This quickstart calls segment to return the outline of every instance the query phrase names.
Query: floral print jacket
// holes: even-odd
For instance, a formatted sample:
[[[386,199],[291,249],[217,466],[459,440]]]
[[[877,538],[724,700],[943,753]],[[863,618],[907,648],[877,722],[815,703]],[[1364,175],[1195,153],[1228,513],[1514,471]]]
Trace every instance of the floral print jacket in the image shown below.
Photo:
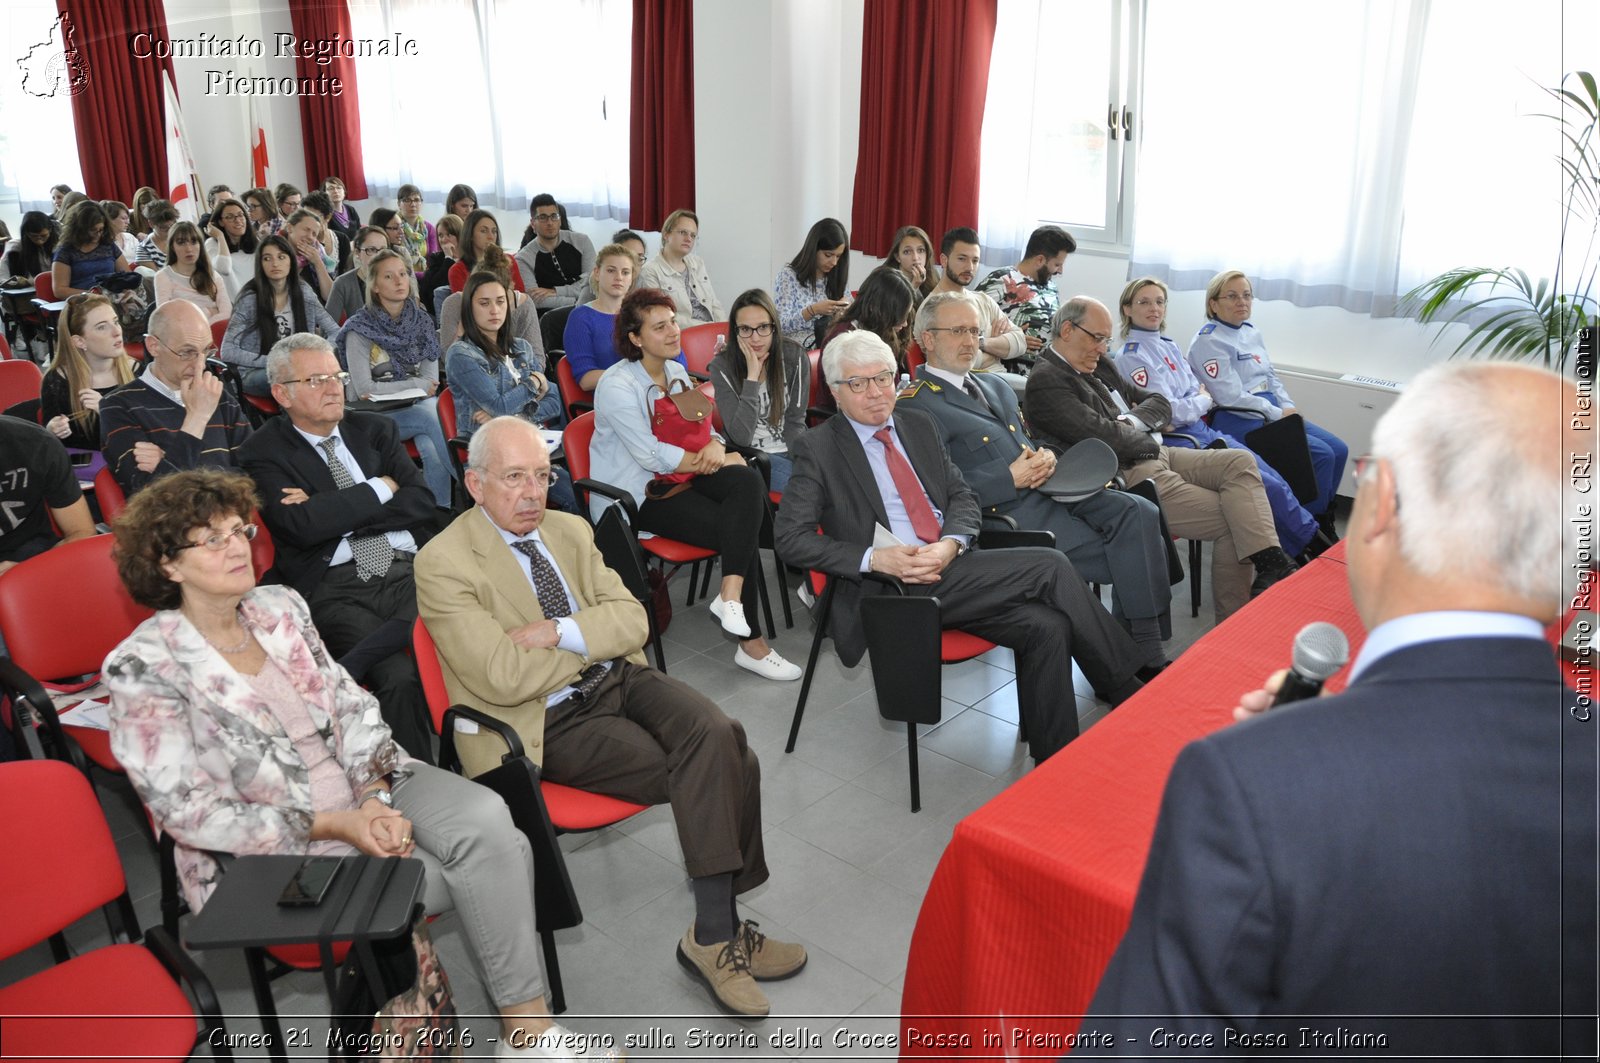
[[[314,814],[308,770],[267,703],[178,610],[166,610],[143,622],[106,660],[103,673],[110,690],[110,744],[158,829],[176,839],[178,876],[191,909],[197,912],[215,885],[219,869],[209,853],[290,854],[307,851]],[[266,653],[288,677],[357,792],[400,766],[400,753],[374,699],[327,654],[301,595],[287,587],[263,586],[245,596],[239,609]]]

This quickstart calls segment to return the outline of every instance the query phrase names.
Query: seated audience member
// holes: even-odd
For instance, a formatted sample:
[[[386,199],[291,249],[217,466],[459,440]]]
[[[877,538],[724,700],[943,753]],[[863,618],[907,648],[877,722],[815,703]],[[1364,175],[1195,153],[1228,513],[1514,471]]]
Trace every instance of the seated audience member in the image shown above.
[[[463,224],[463,235],[459,250],[459,259],[449,270],[448,279],[452,291],[459,292],[464,288],[467,276],[478,267],[480,261],[490,248],[501,248],[498,222],[490,211],[480,208],[472,212]],[[514,258],[511,263],[512,283],[518,292],[526,291],[521,273]]]
[[[921,412],[895,410],[895,360],[887,345],[873,333],[855,329],[829,342],[822,355],[823,370],[841,413],[799,437],[793,449],[794,470],[777,515],[776,538],[783,561],[838,579],[829,624],[841,661],[853,668],[867,648],[859,610],[862,596],[893,591],[860,575],[872,571],[900,579],[909,594],[939,596],[941,622],[1015,649],[1019,707],[1032,757],[1040,763],[1079,734],[1071,668],[1074,660],[1100,696],[1116,705],[1140,689],[1141,653],[1090,592],[1086,583],[1060,551],[1048,549],[971,550],[981,525],[977,499],[947,455],[934,423]],[[883,518],[902,545],[874,548],[875,528]]]
[[[639,286],[666,291],[674,300],[679,328],[687,328],[697,323],[724,320],[725,316],[712,286],[703,261],[692,252],[698,238],[699,224],[696,213],[680,209],[669,214],[663,224],[661,250],[641,269]]]
[[[47,332],[39,320],[32,302],[34,281],[39,273],[53,272],[53,263],[59,235],[56,223],[42,211],[31,211],[24,214],[20,227],[20,235],[8,242],[0,259],[0,298],[5,301],[8,314],[20,323],[20,337],[37,360],[48,356]]]
[[[336,277],[326,305],[330,317],[341,324],[367,304],[368,270],[377,255],[389,249],[383,231],[372,226],[363,226],[357,231],[352,257],[354,264],[352,268]]]
[[[424,476],[438,508],[450,508],[453,470],[437,415],[441,352],[433,320],[417,305],[413,288],[413,277],[402,255],[385,249],[369,263],[368,303],[348,319],[334,342],[350,375],[346,396],[352,400],[370,400],[420,388],[427,395],[402,408],[381,411],[395,424],[399,439],[413,441],[421,457]]]
[[[1044,225],[1030,233],[1021,261],[1012,267],[992,271],[980,283],[977,290],[991,297],[1012,322],[1025,334],[1028,353],[1035,354],[1050,340],[1050,323],[1060,302],[1055,279],[1063,271],[1066,258],[1078,248],[1075,238],[1060,226]]]
[[[564,214],[552,195],[540,194],[533,198],[530,210],[535,237],[523,245],[515,255],[517,262],[526,269],[522,276],[533,278],[534,287],[528,292],[541,312],[582,302],[586,280],[592,272],[595,261],[595,249],[587,236],[564,228]]]
[[[130,204],[131,214],[130,231],[141,240],[151,232],[153,227],[148,220],[145,213],[150,205],[162,197],[150,186],[142,186],[135,192]]]
[[[1572,522],[1571,454],[1592,452],[1593,440],[1578,437],[1579,389],[1545,370],[1502,363],[1453,361],[1417,375],[1377,425],[1360,474],[1347,536],[1349,590],[1367,634],[1342,693],[1266,713],[1282,673],[1240,698],[1237,724],[1190,743],[1172,766],[1127,930],[1087,1010],[1106,1053],[1146,1054],[1150,1029],[1163,1028],[1173,1043],[1307,1044],[1307,1025],[1364,1055],[1400,1058],[1593,1058],[1595,1053],[1596,744],[1586,696],[1567,688],[1545,631],[1571,599],[1569,558],[1584,555],[1592,517]]]
[[[436,312],[435,296],[439,288],[449,288],[449,272],[459,258],[461,237],[464,231],[463,219],[456,214],[446,213],[436,225],[436,235],[440,250],[429,254],[418,282],[418,292],[425,309],[432,314]]]
[[[196,227],[204,232],[209,226],[213,216],[220,207],[221,202],[235,197],[230,187],[224,184],[218,184],[210,187],[207,192],[206,199],[207,208],[201,215]]]
[[[580,518],[547,510],[544,493],[553,476],[548,452],[534,427],[517,418],[495,418],[472,437],[466,485],[479,505],[456,519],[417,559],[419,608],[438,647],[450,698],[511,723],[548,780],[641,802],[670,803],[694,897],[694,921],[677,946],[677,961],[706,984],[721,1007],[743,1016],[765,1016],[770,1007],[756,980],[789,978],[806,964],[805,948],[769,938],[739,916],[735,897],[767,880],[761,825],[760,766],[741,725],[691,686],[645,665],[642,647],[648,634],[644,611],[595,548],[590,527]],[[504,746],[487,733],[457,735],[457,747],[469,775],[497,765]]]
[[[629,492],[638,508],[638,529],[719,551],[723,575],[718,594],[708,607],[724,631],[740,639],[734,663],[769,680],[794,680],[802,671],[770,648],[759,630],[758,583],[763,577],[758,540],[767,517],[766,486],[761,476],[715,437],[697,452],[658,439],[653,430],[656,401],[676,386],[693,388],[686,370],[677,361],[680,335],[672,298],[658,289],[639,288],[625,297],[616,318],[614,343],[622,350],[622,360],[605,371],[595,391],[595,429],[590,453],[592,477]],[[611,503],[595,494],[589,501],[595,518]]]
[[[292,184],[280,183],[273,189],[273,201],[275,209],[275,215],[272,221],[271,230],[273,234],[281,233],[288,223],[289,217],[301,207],[303,192]]]
[[[1258,426],[1298,411],[1276,372],[1259,332],[1249,321],[1254,297],[1248,277],[1236,270],[1218,273],[1207,286],[1207,324],[1201,327],[1191,342],[1187,358],[1196,375],[1204,379],[1217,405],[1209,423],[1219,431],[1238,439]],[[1332,538],[1335,496],[1348,458],[1348,445],[1330,432],[1303,418],[1319,495],[1307,507]]]
[[[52,186],[51,191],[51,197],[54,210],[50,216],[53,220],[60,222],[66,210],[65,198],[74,190],[68,185],[63,183]]]
[[[118,646],[106,663],[112,746],[158,831],[175,839],[178,879],[191,911],[201,911],[221,874],[216,853],[417,858],[426,866],[424,905],[430,914],[455,909],[506,1038],[535,1045],[522,1054],[505,1047],[499,1054],[548,1060],[566,1033],[548,1015],[540,970],[531,848],[499,796],[456,775],[407,758],[379,714],[378,704],[328,652],[303,598],[289,587],[257,587],[249,560],[256,492],[248,477],[209,471],[177,474],[132,501],[117,525],[115,555],[123,584],[136,602],[158,611]]]
[[[455,184],[448,192],[446,198],[446,215],[454,215],[463,221],[478,207],[478,198],[476,192],[471,186],[464,184]]]
[[[323,244],[321,235],[324,225],[321,216],[311,209],[300,208],[290,216],[280,234],[294,247],[296,254],[296,270],[298,277],[315,295],[320,305],[330,296],[337,264],[333,256],[328,254]]]
[[[96,535],[95,523],[63,444],[42,427],[16,417],[0,416],[0,512],[7,518],[0,521],[0,576],[16,564],[51,548],[59,541],[70,541]],[[52,528],[52,518],[60,532],[60,539]]]
[[[156,274],[154,286],[156,306],[176,298],[191,302],[201,309],[211,324],[228,320],[232,312],[232,302],[224,287],[219,283],[203,245],[199,229],[193,223],[181,222],[173,226],[168,242],[168,263]]]
[[[132,218],[129,208],[118,200],[102,200],[99,204],[106,215],[113,241],[126,258],[131,262],[136,259],[140,242],[129,230]]]
[[[583,390],[592,391],[597,387],[602,374],[622,357],[616,346],[616,316],[624,299],[637,283],[637,267],[632,254],[619,244],[611,244],[599,251],[591,282],[595,299],[572,310],[567,318],[563,336],[563,347],[574,378]],[[681,353],[677,360],[686,367]]]
[[[982,296],[975,304],[979,310],[983,335],[974,368],[980,370],[999,370],[1002,360],[1025,357],[1028,351],[1026,335],[1002,312],[998,304],[989,296],[977,293]],[[942,275],[934,290],[939,293],[969,290],[979,264],[981,252],[975,232],[969,228],[956,228],[946,232],[941,240]],[[1020,393],[1026,379],[1014,373],[1007,373],[1003,377]]]
[[[340,177],[330,175],[323,180],[322,191],[328,198],[331,209],[328,216],[328,225],[343,236],[352,246],[357,238],[357,233],[361,226],[360,213],[346,201],[346,186]]]
[[[1197,450],[1161,446],[1158,429],[1172,419],[1167,399],[1126,381],[1104,355],[1111,340],[1111,317],[1104,305],[1085,295],[1065,301],[1056,316],[1051,343],[1044,348],[1027,382],[1023,411],[1031,428],[1042,441],[1062,449],[1085,438],[1100,438],[1116,451],[1124,480],[1129,486],[1148,479],[1155,483],[1170,530],[1179,537],[1212,542],[1211,588],[1216,622],[1221,622],[1261,591],[1295,571],[1296,566],[1280,547],[1257,467],[1248,452],[1229,450]]]
[[[1166,544],[1157,507],[1144,498],[1105,488],[1075,502],[1059,501],[1037,490],[1056,470],[1056,455],[1032,441],[1020,413],[1016,392],[991,373],[971,372],[981,334],[978,292],[936,292],[919,307],[915,331],[926,361],[917,371],[918,381],[898,398],[897,409],[923,410],[935,421],[947,451],[976,496],[981,510],[1013,518],[1021,528],[1053,531],[1056,544],[1086,580],[1112,585],[1114,616],[1125,618],[1146,665],[1159,668],[1167,663],[1162,643],[1164,630],[1170,634],[1170,587]]]
[[[1219,441],[1228,448],[1249,450],[1243,443],[1212,428],[1203,418],[1215,408],[1214,401],[1195,376],[1178,345],[1163,334],[1167,300],[1167,286],[1153,277],[1140,277],[1124,288],[1119,305],[1124,344],[1114,361],[1121,375],[1137,386],[1162,394],[1171,406],[1171,421],[1161,428],[1166,446],[1214,446]],[[1300,555],[1319,533],[1318,524],[1300,503],[1283,477],[1255,455],[1281,545],[1290,556]]]
[[[352,247],[351,238],[331,225],[333,211],[332,202],[325,192],[318,190],[306,194],[302,200],[302,209],[314,212],[320,220],[319,239],[322,245],[324,262],[331,258],[335,263],[329,267],[329,272],[335,276],[351,268]]]
[[[206,229],[205,251],[215,273],[221,280],[231,302],[237,300],[239,293],[254,275],[254,258],[258,240],[254,227],[249,223],[248,208],[238,200],[228,199],[220,203],[212,215],[211,225]]]
[[[456,405],[456,435],[469,437],[478,425],[495,416],[516,415],[538,425],[562,423],[562,406],[559,394],[544,374],[543,354],[512,330],[510,296],[503,280],[492,272],[479,270],[469,277],[461,299],[468,309],[461,322],[462,336],[449,347],[446,367]]]
[[[843,224],[834,218],[824,218],[812,226],[799,253],[779,270],[774,283],[773,301],[778,309],[783,338],[807,350],[819,348],[819,322],[826,322],[850,304],[846,294],[849,271],[848,235]]]
[[[227,469],[237,466],[237,451],[251,432],[249,422],[218,376],[206,370],[205,362],[216,354],[211,331],[202,312],[191,303],[177,300],[154,309],[145,341],[150,357],[140,377],[103,398],[100,409],[102,447],[106,462],[123,491],[130,497],[152,480],[173,472],[204,467]]]
[[[789,453],[791,445],[807,427],[806,412],[809,400],[810,362],[804,351],[779,333],[777,308],[764,290],[753,289],[738,296],[730,306],[729,340],[708,365],[724,433],[731,444],[763,452],[770,464],[769,490],[782,493],[790,477],[792,463]]]
[[[411,250],[404,238],[404,230],[397,211],[384,207],[373,209],[370,219],[370,224],[384,231],[389,247],[402,253],[415,269],[420,263],[411,262]]]
[[[95,201],[85,201],[70,209],[63,220],[60,242],[55,250],[51,269],[54,292],[57,299],[65,299],[98,286],[111,273],[129,271],[129,263],[115,244],[103,209]]]
[[[514,288],[511,281],[512,259],[499,246],[491,246],[484,253],[475,272],[489,272],[499,278],[508,293],[510,309],[510,324],[512,335],[527,341],[542,366],[546,358],[537,310],[530,297]],[[463,292],[452,292],[445,299],[440,308],[440,331],[441,347],[446,349],[463,335],[462,318]]]
[[[145,209],[146,218],[152,227],[151,231],[141,239],[135,254],[136,265],[157,271],[165,266],[169,255],[168,241],[172,230],[180,218],[177,209],[169,200],[152,201]]]
[[[268,357],[268,373],[283,416],[269,418],[241,449],[240,462],[260,490],[263,516],[275,542],[274,574],[306,599],[314,623],[335,656],[342,656],[390,620],[411,623],[417,614],[412,562],[417,548],[434,531],[436,506],[421,474],[404,450],[393,422],[380,414],[345,409],[344,373],[329,341],[311,333],[297,333],[275,343]],[[384,719],[407,754],[431,762],[431,725],[414,663],[400,646],[370,668],[367,683],[378,698]]]
[[[647,252],[646,242],[642,236],[633,230],[624,228],[614,233],[610,242],[614,244],[620,244],[634,254],[636,259],[636,272],[643,267]]]
[[[101,449],[99,409],[102,398],[133,379],[133,363],[124,350],[122,329],[113,303],[104,295],[90,294],[73,297],[59,318],[57,342],[53,360],[44,372],[40,398],[40,422],[68,447],[90,450]]]
[[[423,197],[419,187],[413,184],[405,184],[398,189],[397,198],[403,238],[409,249],[410,262],[420,264],[425,262],[428,255],[439,249],[433,224],[422,218]]]
[[[253,279],[242,289],[222,342],[221,357],[228,363],[238,366],[244,389],[248,394],[265,396],[271,393],[266,374],[266,354],[279,339],[298,332],[314,332],[329,339],[337,333],[340,326],[330,317],[314,291],[295,273],[295,250],[286,235],[274,235],[259,242]]]
[[[862,283],[855,298],[826,332],[823,342],[828,343],[845,332],[859,330],[870,332],[882,339],[895,358],[898,374],[905,371],[907,350],[911,342],[910,333],[917,300],[909,278],[894,266],[886,264],[873,270]],[[831,405],[832,395],[831,390],[824,404]]]
[[[273,220],[277,217],[276,205],[269,190],[262,188],[252,188],[241,195],[241,200],[246,206],[248,219],[258,240],[274,233]]]
[[[89,197],[85,193],[77,191],[70,191],[62,198],[61,211],[63,215],[78,203],[86,201]]]
[[[934,264],[935,256],[931,239],[925,231],[916,226],[905,226],[896,231],[891,241],[889,264],[894,265],[907,275],[917,293],[919,303],[935,290],[940,278],[938,270]]]

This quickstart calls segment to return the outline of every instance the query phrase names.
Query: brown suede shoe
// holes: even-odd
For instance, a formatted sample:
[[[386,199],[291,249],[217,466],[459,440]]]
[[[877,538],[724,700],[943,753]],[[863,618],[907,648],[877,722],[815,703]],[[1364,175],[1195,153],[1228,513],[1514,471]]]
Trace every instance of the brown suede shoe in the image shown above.
[[[808,958],[805,948],[801,944],[784,942],[769,938],[758,930],[758,924],[746,919],[735,933],[741,938],[749,960],[750,974],[757,980],[782,980],[793,976],[806,965]]]
[[[677,956],[679,963],[706,984],[721,1007],[734,1015],[758,1018],[768,1016],[770,1009],[769,1002],[752,977],[749,956],[743,934],[737,931],[731,940],[701,947],[695,940],[693,923],[678,945]]]

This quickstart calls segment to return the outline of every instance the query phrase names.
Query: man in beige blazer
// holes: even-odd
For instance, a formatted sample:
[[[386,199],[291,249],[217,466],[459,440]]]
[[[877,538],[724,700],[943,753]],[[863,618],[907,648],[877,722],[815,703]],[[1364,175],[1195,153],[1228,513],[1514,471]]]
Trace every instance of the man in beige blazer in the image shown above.
[[[515,417],[499,417],[478,429],[470,444],[466,485],[477,503],[420,551],[415,566],[419,610],[437,645],[450,698],[504,720],[516,728],[529,755],[552,781],[650,804],[670,802],[695,895],[696,919],[678,945],[678,961],[707,984],[723,1008],[744,1015],[767,1015],[768,1001],[754,980],[790,977],[807,962],[803,947],[771,940],[738,916],[733,897],[767,880],[760,819],[760,768],[740,724],[691,687],[645,665],[646,616],[617,575],[606,566],[583,519],[545,509],[551,458],[535,427]],[[504,746],[491,735],[457,730],[456,744],[469,775],[498,764]]]

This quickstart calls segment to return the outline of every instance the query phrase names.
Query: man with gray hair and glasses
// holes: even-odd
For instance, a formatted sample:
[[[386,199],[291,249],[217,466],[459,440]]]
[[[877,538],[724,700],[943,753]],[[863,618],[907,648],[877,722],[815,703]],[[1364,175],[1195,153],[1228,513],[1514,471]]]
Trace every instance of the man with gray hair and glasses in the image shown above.
[[[1357,492],[1346,538],[1348,587],[1366,633],[1344,692],[1267,711],[1283,673],[1241,698],[1238,724],[1185,747],[1172,770],[1128,931],[1099,986],[1082,1029],[1125,1052],[1146,1054],[1150,1029],[1163,1028],[1171,1045],[1256,1046],[1284,1054],[1374,1048],[1396,1058],[1596,1058],[1596,739],[1591,668],[1574,671],[1580,692],[1566,687],[1545,629],[1572,603],[1587,610],[1592,561],[1592,408],[1571,381],[1532,367],[1480,362],[1439,365],[1417,376],[1375,427],[1372,454],[1357,463]]]
[[[870,571],[897,578],[912,595],[938,595],[942,622],[1016,650],[1019,708],[1034,761],[1042,762],[1080,733],[1070,666],[1075,661],[1099,696],[1115,706],[1142,687],[1136,674],[1144,660],[1130,637],[1115,623],[1062,552],[1050,549],[973,550],[980,526],[978,500],[944,449],[938,429],[925,412],[896,409],[895,362],[889,347],[877,335],[857,329],[834,338],[822,353],[822,371],[836,398],[840,414],[800,436],[791,451],[795,465],[776,520],[775,537],[780,555],[790,564],[823,572],[838,580],[829,624],[841,662],[854,667],[867,646],[859,608],[861,597],[890,589],[860,576]],[[892,532],[901,545],[874,546],[878,525]]]
[[[335,656],[343,657],[368,638],[361,657],[376,659],[361,679],[371,688],[397,741],[412,756],[432,764],[431,726],[414,662],[404,653],[417,612],[412,559],[435,529],[435,502],[419,469],[404,450],[392,419],[380,414],[345,410],[343,389],[348,380],[329,341],[313,333],[297,333],[277,342],[268,354],[266,370],[273,394],[285,415],[269,419],[240,451],[241,465],[259,487],[263,517],[275,545],[274,573],[306,600],[319,633]]]

